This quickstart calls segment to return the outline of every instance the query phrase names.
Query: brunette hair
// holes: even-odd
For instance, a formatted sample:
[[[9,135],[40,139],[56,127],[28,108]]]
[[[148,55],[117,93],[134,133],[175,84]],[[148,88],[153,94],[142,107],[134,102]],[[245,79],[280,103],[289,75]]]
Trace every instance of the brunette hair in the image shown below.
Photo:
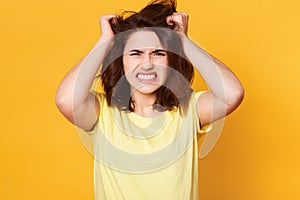
[[[115,35],[113,45],[111,50],[106,57],[102,65],[101,74],[102,84],[106,95],[106,99],[109,106],[116,107],[121,110],[134,111],[134,103],[131,97],[130,85],[126,79],[124,73],[122,56],[127,39],[130,35],[138,30],[152,31],[157,35],[163,47],[167,50],[168,62],[169,66],[177,73],[172,73],[167,78],[166,82],[156,92],[156,101],[153,108],[160,111],[167,110],[172,110],[178,108],[185,113],[192,93],[191,85],[194,75],[194,70],[192,64],[184,58],[184,54],[182,44],[180,37],[176,32],[171,30],[176,29],[177,24],[168,25],[166,21],[166,17],[172,15],[176,10],[176,0],[156,0],[151,2],[143,9],[139,12],[124,12],[123,17],[112,20],[110,22],[111,27]],[[124,19],[124,15],[130,13],[130,16]]]

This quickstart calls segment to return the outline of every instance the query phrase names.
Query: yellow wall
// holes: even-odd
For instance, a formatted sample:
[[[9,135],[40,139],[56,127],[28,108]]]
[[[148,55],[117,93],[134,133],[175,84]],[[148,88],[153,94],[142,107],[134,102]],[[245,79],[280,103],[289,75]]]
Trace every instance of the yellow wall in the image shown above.
[[[300,55],[299,0],[258,0],[246,1],[234,0],[186,1],[182,0],[178,2],[178,11],[187,11],[190,16],[190,37],[229,66],[239,77],[245,87],[245,100],[236,111],[226,118],[225,124],[221,137],[213,151],[205,158],[200,161],[200,200],[265,200],[300,199],[300,130],[297,116],[300,110],[300,86],[298,77],[300,73]],[[137,10],[147,2],[126,0],[110,1],[91,0],[85,1],[55,0],[49,1],[23,0],[2,2],[0,16],[1,71],[0,78],[1,99],[0,182],[0,199],[10,200],[25,199],[32,200],[65,199],[80,200],[93,198],[93,167],[92,158],[82,145],[74,127],[59,113],[54,104],[54,97],[58,85],[67,72],[93,45],[99,36],[98,20],[101,15],[126,10]],[[195,84],[196,89],[204,87]]]

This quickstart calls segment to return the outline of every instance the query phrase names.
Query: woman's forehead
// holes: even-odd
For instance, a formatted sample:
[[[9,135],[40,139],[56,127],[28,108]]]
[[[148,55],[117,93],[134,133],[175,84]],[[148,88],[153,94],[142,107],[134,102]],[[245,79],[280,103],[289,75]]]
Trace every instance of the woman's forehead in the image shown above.
[[[146,31],[142,30],[143,31],[137,31],[131,34],[128,38],[126,42],[124,51],[126,52],[131,50],[134,49],[163,49],[163,48],[158,37],[154,32],[150,31]]]

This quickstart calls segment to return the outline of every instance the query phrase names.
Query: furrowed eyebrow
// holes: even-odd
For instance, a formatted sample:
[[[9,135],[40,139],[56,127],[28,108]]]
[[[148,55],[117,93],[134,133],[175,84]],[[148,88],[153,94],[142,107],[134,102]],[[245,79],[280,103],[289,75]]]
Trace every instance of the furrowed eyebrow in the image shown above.
[[[162,49],[157,49],[152,52],[153,53],[166,52],[166,50]]]
[[[134,50],[131,50],[127,53],[145,53],[141,50],[137,49],[132,49]],[[166,50],[162,49],[157,49],[153,51],[150,53],[155,53],[166,52]]]
[[[128,51],[131,52],[143,53],[143,51],[137,49],[133,49],[133,50]]]

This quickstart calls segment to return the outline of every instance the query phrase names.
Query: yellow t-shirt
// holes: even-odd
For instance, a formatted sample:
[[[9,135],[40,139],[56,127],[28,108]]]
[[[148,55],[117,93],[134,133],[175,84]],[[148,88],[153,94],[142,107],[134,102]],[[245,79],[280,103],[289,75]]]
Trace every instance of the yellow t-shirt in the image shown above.
[[[196,110],[196,100],[204,91],[192,93],[188,110],[186,115],[181,115],[178,109],[173,111],[165,111],[160,115],[155,117],[149,118],[142,117],[132,112],[122,111],[116,108],[108,107],[104,94],[95,93],[100,103],[100,110],[99,119],[92,131],[87,132],[92,138],[94,146],[94,187],[96,200],[193,200],[198,199],[198,158],[197,133],[203,133],[208,131],[201,130]]]

